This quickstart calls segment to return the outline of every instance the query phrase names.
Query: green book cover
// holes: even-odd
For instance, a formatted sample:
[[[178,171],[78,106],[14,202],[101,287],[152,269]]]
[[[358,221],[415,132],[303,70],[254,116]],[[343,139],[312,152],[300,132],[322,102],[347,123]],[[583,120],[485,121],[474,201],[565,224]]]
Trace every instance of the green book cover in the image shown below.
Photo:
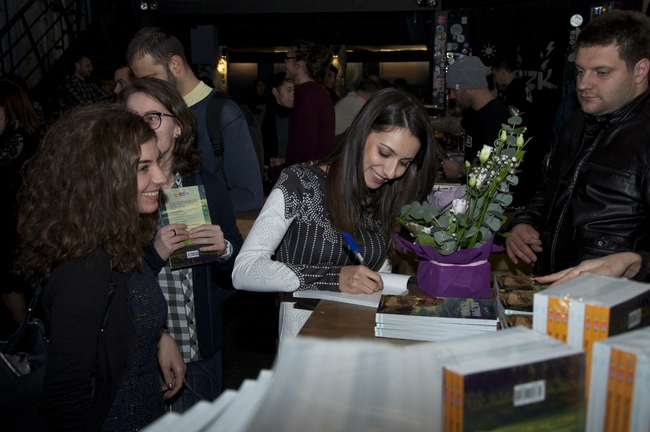
[[[465,323],[470,323],[478,325],[496,325],[497,320],[493,299],[450,298],[408,295],[402,296],[392,296],[382,295],[376,314],[376,322],[390,322],[417,323],[421,325],[434,322]]]
[[[544,431],[584,431],[585,412],[584,389],[584,352],[538,361],[531,359],[527,362],[509,367],[500,367],[496,364],[494,369],[463,374],[462,430],[467,431],[535,432]]]
[[[211,220],[204,185],[186,187],[163,190],[163,198],[160,208],[160,215],[163,226],[173,223],[182,223],[187,225],[189,230],[204,224],[210,224]],[[205,245],[195,245],[188,238],[184,247],[174,252],[168,259],[173,270],[218,261],[219,257],[215,251],[203,252],[198,250]]]

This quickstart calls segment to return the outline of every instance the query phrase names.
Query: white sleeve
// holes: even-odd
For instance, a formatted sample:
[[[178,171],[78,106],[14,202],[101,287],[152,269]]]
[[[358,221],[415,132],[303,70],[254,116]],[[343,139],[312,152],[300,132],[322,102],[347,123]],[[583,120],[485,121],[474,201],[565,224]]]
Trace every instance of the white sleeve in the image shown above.
[[[245,240],[241,250],[236,258],[232,276],[233,285],[236,289],[250,291],[279,292],[291,292],[297,290],[300,285],[299,277],[286,265],[271,259],[293,220],[293,218],[285,219],[285,202],[283,192],[278,189],[273,189]]]

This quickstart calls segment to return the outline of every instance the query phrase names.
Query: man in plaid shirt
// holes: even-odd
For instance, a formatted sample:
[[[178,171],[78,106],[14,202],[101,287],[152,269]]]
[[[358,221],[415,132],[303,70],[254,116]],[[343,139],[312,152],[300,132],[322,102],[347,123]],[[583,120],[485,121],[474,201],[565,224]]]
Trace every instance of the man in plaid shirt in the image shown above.
[[[93,69],[92,62],[89,57],[82,55],[76,59],[74,74],[70,77],[66,83],[64,96],[66,104],[70,108],[89,103],[102,102],[114,102],[114,96],[102,90],[97,84],[86,79],[92,75]]]

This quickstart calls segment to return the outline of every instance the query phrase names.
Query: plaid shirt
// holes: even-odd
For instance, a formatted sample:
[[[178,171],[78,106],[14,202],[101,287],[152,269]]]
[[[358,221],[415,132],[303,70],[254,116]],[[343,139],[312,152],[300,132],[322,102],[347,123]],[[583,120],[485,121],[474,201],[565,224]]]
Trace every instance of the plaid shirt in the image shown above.
[[[69,108],[71,108],[88,103],[97,102],[114,102],[115,100],[114,96],[104,91],[96,83],[81,80],[74,75],[67,80],[65,87],[65,102]]]
[[[186,362],[200,360],[200,356],[196,332],[195,310],[194,305],[192,267],[184,268],[172,271],[169,261],[157,276],[159,284],[168,304],[167,328],[177,343]],[[182,187],[182,178],[177,174],[174,182],[171,187],[176,188]]]

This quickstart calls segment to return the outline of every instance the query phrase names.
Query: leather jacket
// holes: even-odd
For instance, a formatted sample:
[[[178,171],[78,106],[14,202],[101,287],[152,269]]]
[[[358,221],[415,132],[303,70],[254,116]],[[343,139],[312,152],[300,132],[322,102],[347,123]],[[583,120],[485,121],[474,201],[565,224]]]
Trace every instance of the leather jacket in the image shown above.
[[[646,91],[614,113],[596,117],[579,111],[572,115],[560,134],[550,160],[550,165],[542,185],[525,209],[514,217],[512,224],[526,223],[532,225],[540,232],[543,250],[538,256],[536,271],[543,276],[578,264],[583,260],[625,251],[637,251],[642,253],[650,251],[650,133],[650,91]]]

